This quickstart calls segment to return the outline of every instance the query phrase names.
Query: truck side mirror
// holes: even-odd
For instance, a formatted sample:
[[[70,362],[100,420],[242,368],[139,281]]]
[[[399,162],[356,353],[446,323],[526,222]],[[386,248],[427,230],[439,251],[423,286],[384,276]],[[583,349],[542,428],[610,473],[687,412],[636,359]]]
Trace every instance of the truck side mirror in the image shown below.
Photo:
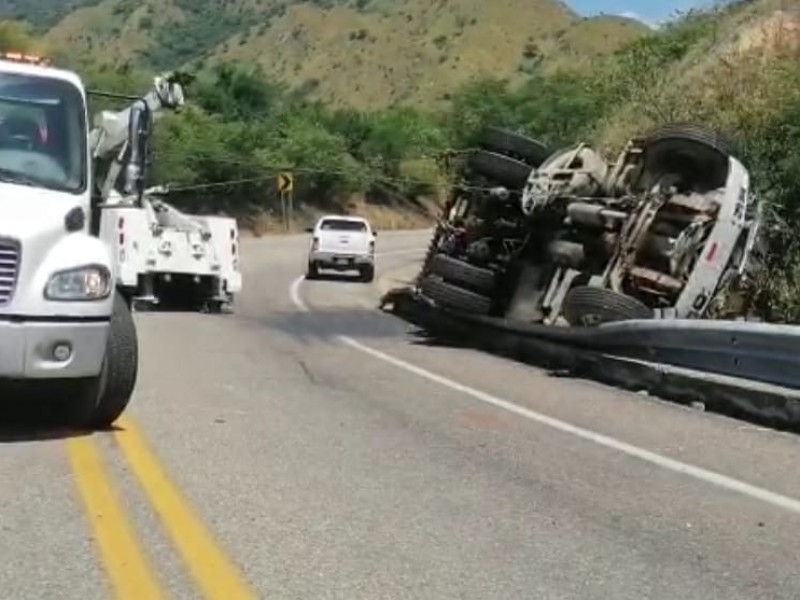
[[[312,233],[314,232],[314,228],[312,227],[307,227],[306,229],[305,227],[305,232],[308,233]]]

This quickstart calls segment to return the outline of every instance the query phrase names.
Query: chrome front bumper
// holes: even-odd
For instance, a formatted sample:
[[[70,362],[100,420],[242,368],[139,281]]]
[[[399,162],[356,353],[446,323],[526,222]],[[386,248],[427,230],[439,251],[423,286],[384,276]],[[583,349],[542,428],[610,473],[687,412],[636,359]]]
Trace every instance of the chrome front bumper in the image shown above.
[[[74,321],[0,320],[0,378],[21,379],[77,378],[98,376],[101,371],[109,328],[109,321]]]

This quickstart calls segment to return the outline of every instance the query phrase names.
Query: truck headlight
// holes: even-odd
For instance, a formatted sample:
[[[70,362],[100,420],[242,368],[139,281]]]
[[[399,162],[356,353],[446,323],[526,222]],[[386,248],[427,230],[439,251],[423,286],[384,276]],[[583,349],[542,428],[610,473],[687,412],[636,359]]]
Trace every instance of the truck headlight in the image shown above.
[[[111,290],[111,273],[107,268],[100,265],[90,265],[82,267],[58,272],[52,275],[45,288],[44,295],[47,300],[64,301],[101,300],[109,297]]]

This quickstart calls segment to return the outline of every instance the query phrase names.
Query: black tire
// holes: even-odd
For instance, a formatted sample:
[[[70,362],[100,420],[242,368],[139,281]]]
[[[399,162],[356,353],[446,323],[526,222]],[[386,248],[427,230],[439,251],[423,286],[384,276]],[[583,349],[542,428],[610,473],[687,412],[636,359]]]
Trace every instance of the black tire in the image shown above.
[[[223,311],[224,301],[218,300],[208,300],[203,303],[201,307],[201,312],[209,314],[222,314]]]
[[[478,150],[470,154],[467,163],[468,168],[472,171],[494,181],[498,184],[510,189],[519,190],[524,187],[532,170],[531,166],[523,162],[497,153],[484,150]]]
[[[131,312],[151,312],[156,309],[156,305],[153,301],[141,299],[136,299],[131,301]]]
[[[374,281],[375,273],[375,269],[373,265],[369,265],[367,266],[361,267],[360,272],[361,280],[366,283],[370,283]]]
[[[128,406],[135,387],[138,375],[138,340],[134,321],[129,306],[121,295],[117,294],[114,299],[113,309],[103,366],[100,376],[88,386],[80,403],[78,414],[79,426],[90,429],[108,429]]]
[[[722,132],[701,125],[689,123],[674,123],[653,130],[646,136],[644,144],[645,148],[668,140],[686,140],[702,144],[728,157],[734,152],[734,144],[732,139]]]
[[[496,277],[495,272],[489,269],[479,267],[443,254],[438,254],[433,257],[430,267],[430,273],[438,275],[447,282],[463,285],[477,291],[490,292],[495,289]]]
[[[305,279],[309,280],[313,280],[319,278],[319,271],[318,267],[316,263],[309,263],[307,269],[306,276],[305,274]]]
[[[535,168],[540,166],[551,154],[551,150],[541,142],[521,134],[494,127],[490,127],[483,133],[481,145],[486,150],[497,152],[522,161]]]
[[[435,277],[426,277],[421,281],[420,290],[423,295],[442,307],[475,314],[488,314],[493,306],[490,298],[481,295],[445,282]]]
[[[644,140],[643,153],[645,171],[653,179],[649,184],[658,180],[663,173],[678,172],[706,191],[724,186],[728,175],[729,161],[733,146],[732,141],[723,134],[700,125],[686,124],[673,124],[658,129],[649,134]]]
[[[653,319],[653,311],[637,299],[618,293],[608,289],[588,286],[576,286],[567,293],[563,302],[562,314],[571,326],[594,326],[605,323],[637,319]]]

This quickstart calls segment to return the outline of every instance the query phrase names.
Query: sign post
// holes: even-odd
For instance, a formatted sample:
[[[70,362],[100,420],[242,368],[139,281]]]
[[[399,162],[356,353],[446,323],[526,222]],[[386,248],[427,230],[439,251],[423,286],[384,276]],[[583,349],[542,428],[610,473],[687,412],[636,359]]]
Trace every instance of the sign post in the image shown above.
[[[291,173],[285,172],[280,172],[277,178],[278,190],[280,194],[282,216],[284,223],[285,231],[290,231],[293,220],[293,177]]]

